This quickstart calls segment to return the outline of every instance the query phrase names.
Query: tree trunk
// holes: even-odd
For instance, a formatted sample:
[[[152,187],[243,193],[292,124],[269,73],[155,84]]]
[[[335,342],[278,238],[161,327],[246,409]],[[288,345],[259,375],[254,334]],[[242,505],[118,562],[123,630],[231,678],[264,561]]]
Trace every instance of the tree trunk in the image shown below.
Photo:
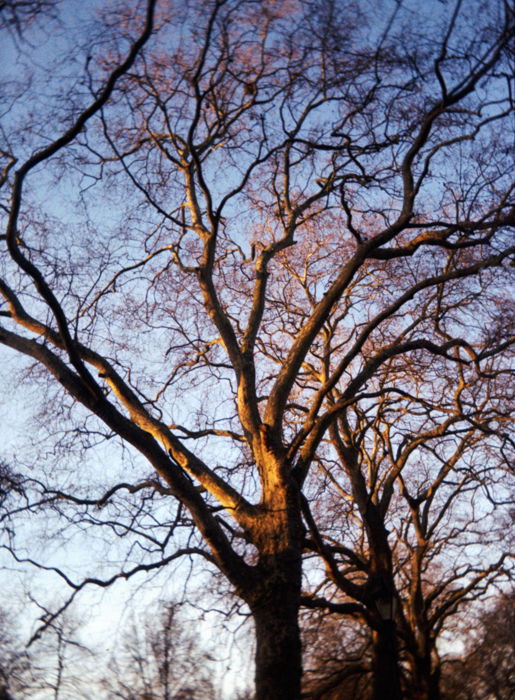
[[[300,556],[284,555],[263,558],[260,563],[264,565],[262,582],[250,605],[254,617],[256,638],[256,653],[255,662],[256,700],[298,700],[300,696],[302,668],[300,630],[298,620],[301,576]]]
[[[430,657],[423,657],[415,660],[415,666],[413,676],[413,686],[411,694],[414,700],[440,700],[440,675],[439,668],[433,671]]]
[[[402,700],[396,633],[394,620],[383,620],[373,631],[373,700]]]

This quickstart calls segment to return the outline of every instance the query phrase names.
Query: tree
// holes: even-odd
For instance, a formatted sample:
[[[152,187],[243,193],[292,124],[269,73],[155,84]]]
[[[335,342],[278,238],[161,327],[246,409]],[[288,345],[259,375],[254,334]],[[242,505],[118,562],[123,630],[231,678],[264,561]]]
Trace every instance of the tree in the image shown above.
[[[29,699],[78,700],[90,697],[93,674],[87,660],[91,660],[91,653],[73,637],[74,630],[68,619],[62,618],[52,624],[44,636],[29,648],[23,643],[21,636],[13,631],[19,629],[22,618],[21,614],[14,615],[0,610],[0,699],[5,700],[18,700]]]
[[[3,700],[12,700],[13,694],[27,686],[27,673],[30,667],[30,663],[27,655],[9,630],[12,630],[12,621],[4,610],[0,610],[0,698]]]
[[[493,607],[479,614],[476,620],[468,619],[468,633],[465,637],[465,653],[460,657],[448,657],[444,666],[444,698],[454,698],[458,700],[495,698],[495,700],[507,700],[512,697],[515,687],[515,678],[513,668],[513,659],[514,649],[513,632],[515,624],[513,604],[513,594],[496,597]]]
[[[321,487],[326,495],[326,513],[306,514],[312,535],[309,546],[325,560],[329,581],[325,597],[309,595],[303,600],[306,605],[339,613],[358,615],[372,630],[377,695],[386,675],[404,674],[398,681],[409,698],[437,698],[441,670],[437,642],[452,624],[452,618],[473,600],[486,596],[491,586],[510,576],[506,522],[500,517],[510,501],[507,490],[504,501],[491,502],[487,497],[495,492],[500,500],[509,467],[510,439],[506,429],[506,408],[500,387],[506,375],[495,363],[490,366],[487,376],[465,367],[450,376],[435,358],[426,366],[420,358],[417,369],[397,363],[385,369],[374,396],[366,396],[347,410],[332,430],[331,446],[340,459],[335,459]],[[466,287],[463,296],[455,296],[452,304],[471,305]],[[483,278],[482,297],[484,302],[491,291]],[[401,390],[402,401],[392,386],[392,376]],[[423,384],[431,381],[432,397],[424,390]],[[424,322],[422,312],[413,324]],[[391,487],[395,479],[399,487],[396,492]]]
[[[114,658],[111,665],[109,677],[104,680],[103,685],[107,690],[110,698],[119,698],[123,700],[193,700],[207,698],[217,698],[210,668],[211,660],[208,653],[202,649],[193,633],[188,630],[181,618],[178,606],[172,603],[162,604],[155,617],[151,613],[142,624],[134,624],[129,632],[121,654]],[[149,621],[157,617],[158,623]]]
[[[200,557],[223,575],[252,612],[256,634],[256,698],[299,698],[301,677],[299,612],[304,561],[331,560],[320,536],[329,502],[325,485],[343,468],[353,487],[340,493],[363,518],[370,556],[366,566],[353,556],[351,571],[332,572],[372,615],[378,645],[393,650],[381,689],[376,681],[375,697],[399,697],[400,683],[393,626],[378,619],[377,601],[393,600],[393,559],[383,516],[395,494],[416,502],[400,468],[420,443],[429,445],[431,464],[451,461],[465,424],[508,445],[503,426],[509,340],[500,322],[515,213],[508,170],[512,9],[506,1],[438,6],[420,36],[418,15],[393,2],[379,20],[374,3],[225,0],[183,7],[148,0],[144,9],[130,1],[105,10],[77,73],[45,71],[44,79],[56,80],[55,95],[46,95],[39,115],[23,113],[24,100],[37,99],[37,84],[20,91],[6,119],[2,210],[5,215],[0,343],[32,362],[28,381],[38,381],[41,367],[52,398],[49,408],[60,435],[56,449],[100,450],[99,444],[116,445],[134,471],[111,464],[97,479],[103,490],[95,491],[79,463],[27,474],[31,511],[53,508],[85,531],[101,525],[140,544],[126,547],[129,566],[109,576],[90,575],[77,582],[64,565],[56,566],[21,554],[9,543],[13,555],[53,570],[73,588],[72,598],[86,585],[101,585],[170,564],[182,557]],[[377,421],[391,427],[381,449],[398,449],[398,467],[386,474],[369,463],[370,484],[363,478],[366,451],[380,435]],[[449,387],[461,384],[450,415],[438,407]],[[392,408],[404,417],[399,435],[391,422]],[[420,479],[421,507],[432,499]]]
[[[0,0],[0,29],[14,30],[17,35],[21,36],[25,28],[43,15],[52,16],[54,15],[59,0]]]
[[[353,700],[368,700],[371,696],[371,635],[366,625],[358,623],[351,624],[340,615],[324,613],[315,615],[304,612],[303,625],[304,668],[303,697],[313,700],[337,700],[341,698],[353,698]]]

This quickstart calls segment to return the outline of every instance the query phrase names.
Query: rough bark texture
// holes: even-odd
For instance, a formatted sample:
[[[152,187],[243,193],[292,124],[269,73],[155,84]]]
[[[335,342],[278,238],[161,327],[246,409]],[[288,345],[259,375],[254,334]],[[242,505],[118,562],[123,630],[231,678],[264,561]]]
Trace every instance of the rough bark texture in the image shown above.
[[[440,689],[440,672],[439,668],[433,670],[430,657],[416,658],[414,669],[413,681],[410,696],[415,700],[440,700],[441,696]]]
[[[373,633],[373,700],[402,700],[402,696],[399,671],[396,633],[394,621],[383,621],[379,627]]]
[[[302,669],[300,633],[298,619],[300,588],[300,557],[290,552],[275,557],[270,555],[263,563],[263,567],[267,572],[259,592],[255,597],[251,607],[255,623],[256,641],[256,700],[277,700],[282,699],[295,700],[300,697]]]

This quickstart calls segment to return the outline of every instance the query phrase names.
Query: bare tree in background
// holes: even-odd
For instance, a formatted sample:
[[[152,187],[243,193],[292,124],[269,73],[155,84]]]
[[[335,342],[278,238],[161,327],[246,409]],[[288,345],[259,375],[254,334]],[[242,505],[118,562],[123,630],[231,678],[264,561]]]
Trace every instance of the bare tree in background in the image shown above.
[[[515,692],[515,674],[513,665],[515,638],[515,615],[513,603],[513,594],[498,596],[493,607],[476,618],[469,618],[466,638],[465,653],[460,657],[449,657],[444,666],[443,676],[444,680],[442,697],[446,700],[485,700],[490,697],[499,700],[510,700]]]
[[[307,576],[322,561],[342,591],[370,616],[378,648],[392,653],[376,656],[374,698],[399,698],[402,692],[394,625],[378,617],[378,604],[396,599],[393,555],[386,515],[397,498],[411,505],[406,546],[429,547],[428,526],[436,491],[455,483],[454,459],[466,439],[506,452],[512,445],[506,428],[510,338],[506,328],[508,271],[515,214],[509,156],[510,140],[513,12],[508,2],[434,3],[434,12],[422,18],[401,3],[369,4],[227,0],[182,6],[148,0],[145,8],[129,2],[106,6],[80,76],[46,74],[64,82],[29,115],[22,107],[39,93],[33,78],[18,96],[4,123],[2,297],[0,343],[28,359],[27,382],[47,381],[46,426],[56,452],[70,457],[55,469],[25,470],[30,512],[49,509],[86,533],[101,527],[128,542],[123,571],[77,579],[65,567],[19,551],[14,538],[5,544],[14,557],[54,571],[77,593],[87,585],[101,586],[193,556],[222,572],[253,615],[256,634],[256,694],[257,700],[300,697],[301,647],[298,619],[305,557]],[[366,559],[327,545],[327,515],[340,513],[326,487],[331,482],[365,528]],[[96,450],[108,443],[131,468],[120,468],[108,457],[96,490],[73,449]],[[484,486],[493,505],[503,498],[494,475]],[[428,458],[417,464],[415,452],[426,448]],[[476,464],[466,464],[474,481]]]
[[[309,700],[338,700],[342,698],[351,698],[355,700],[370,700],[372,687],[371,638],[370,630],[367,625],[337,614],[324,612],[318,614],[311,612],[302,616],[304,659],[303,696]]]
[[[28,685],[28,675],[30,668],[30,661],[19,640],[15,639],[13,632],[13,621],[3,608],[0,611],[0,700],[11,700]]]
[[[148,614],[142,624],[134,624],[129,630],[122,648],[117,653],[111,664],[109,676],[103,683],[109,698],[119,698],[123,700],[201,700],[218,697],[214,683],[210,657],[207,651],[202,649],[202,645],[194,628],[189,628],[181,615],[178,606],[172,603],[164,603],[154,616]]]
[[[378,687],[399,668],[404,670],[402,685],[407,698],[438,698],[441,667],[437,642],[453,626],[452,618],[470,602],[488,594],[492,584],[506,583],[511,575],[509,531],[502,516],[510,506],[509,479],[511,446],[507,423],[508,408],[505,398],[507,372],[493,362],[486,376],[471,368],[461,368],[450,376],[436,358],[427,363],[420,357],[417,366],[401,364],[398,360],[384,368],[375,393],[352,405],[331,430],[331,444],[337,457],[329,468],[326,459],[323,486],[327,501],[312,514],[306,510],[311,532],[310,547],[324,558],[328,575],[325,596],[312,594],[303,599],[305,606],[356,616],[372,629],[374,678]],[[472,291],[465,287],[460,295],[447,300],[463,309],[474,304]],[[498,292],[497,279],[489,292],[486,278],[481,287],[482,300]],[[424,323],[422,312],[414,323]],[[399,485],[398,491],[391,488],[394,479]],[[430,381],[432,394],[423,389]],[[390,385],[394,375],[397,387]]]
[[[14,31],[17,36],[21,37],[24,31],[35,21],[44,17],[55,16],[57,12],[57,7],[60,0],[0,0],[0,30]]]
[[[21,632],[22,617],[20,611],[15,614],[10,606],[9,614],[2,609],[0,613],[0,696],[1,700],[71,700],[86,700],[91,697],[92,677],[92,654],[76,639],[74,627],[66,616],[61,617],[53,623],[44,636],[28,648]],[[86,678],[90,679],[88,684]]]

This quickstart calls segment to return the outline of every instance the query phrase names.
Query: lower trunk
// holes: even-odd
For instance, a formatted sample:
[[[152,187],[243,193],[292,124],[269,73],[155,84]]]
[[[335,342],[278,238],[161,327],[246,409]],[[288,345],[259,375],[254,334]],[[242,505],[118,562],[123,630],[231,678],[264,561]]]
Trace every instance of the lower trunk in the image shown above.
[[[300,561],[269,561],[264,568],[267,572],[260,587],[260,594],[255,596],[250,606],[252,611],[255,624],[256,642],[256,693],[255,700],[298,700],[300,696],[302,669],[300,632],[298,620],[300,588]]]
[[[373,700],[402,700],[400,677],[400,673],[395,624],[394,620],[383,620],[373,632]]]
[[[440,676],[439,669],[433,670],[430,658],[419,659],[416,662],[416,666],[413,675],[413,686],[410,697],[413,697],[413,700],[440,700]]]

